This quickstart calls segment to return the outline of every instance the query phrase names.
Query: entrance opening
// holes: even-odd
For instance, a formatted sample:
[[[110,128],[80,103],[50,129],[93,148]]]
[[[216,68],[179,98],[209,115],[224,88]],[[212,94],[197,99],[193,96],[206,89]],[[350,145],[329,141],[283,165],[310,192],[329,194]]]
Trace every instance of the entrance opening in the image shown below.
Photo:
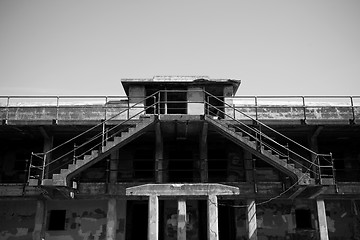
[[[296,222],[296,227],[299,229],[312,229],[311,211],[310,209],[297,209],[295,210]]]
[[[214,86],[216,87],[210,86],[212,87],[207,87],[205,88],[206,92],[207,92],[213,96],[209,96],[206,100],[208,102],[208,106],[206,114],[219,117],[220,118],[224,118],[224,103],[223,88]]]
[[[147,99],[145,104],[147,109],[146,112],[148,114],[160,113],[161,114],[187,114],[187,88],[183,86],[166,86],[168,87],[158,88],[150,87],[146,88],[146,97],[150,96],[154,93],[154,96]],[[158,103],[155,106],[154,103]],[[159,93],[155,93],[159,91]]]
[[[148,201],[145,201],[141,200],[142,201],[129,200],[128,202],[127,200],[126,225],[126,240],[130,240],[147,239],[148,225]]]
[[[219,209],[218,207],[219,215],[218,221],[219,231],[219,239],[222,240],[235,240],[236,238],[235,212],[234,208],[230,206],[234,205],[233,201],[219,201]]]

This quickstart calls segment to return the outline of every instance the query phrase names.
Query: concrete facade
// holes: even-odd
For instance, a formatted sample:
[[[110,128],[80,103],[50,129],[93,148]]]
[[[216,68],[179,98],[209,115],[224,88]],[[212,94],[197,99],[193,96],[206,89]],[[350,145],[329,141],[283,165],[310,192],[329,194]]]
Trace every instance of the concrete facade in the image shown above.
[[[269,102],[267,98],[234,96],[241,81],[226,79],[210,79],[204,76],[196,77],[155,77],[151,79],[126,79],[122,81],[129,98],[113,101],[108,96],[104,104],[90,104],[49,105],[39,102],[31,106],[13,105],[0,106],[0,214],[0,240],[17,239],[45,239],[49,240],[66,239],[120,239],[183,240],[208,239],[215,240],[234,239],[360,239],[360,149],[360,128],[357,122],[360,111],[360,106],[332,102],[306,105],[300,97],[300,103]],[[274,154],[259,139],[268,137],[273,142],[279,143],[287,151]],[[334,165],[324,167],[320,177],[316,163],[329,159],[319,157],[331,152]],[[248,128],[248,139],[240,132]],[[46,154],[44,175],[41,170],[44,165],[42,161]],[[312,151],[325,154],[316,155]],[[44,181],[38,179],[43,175]]]

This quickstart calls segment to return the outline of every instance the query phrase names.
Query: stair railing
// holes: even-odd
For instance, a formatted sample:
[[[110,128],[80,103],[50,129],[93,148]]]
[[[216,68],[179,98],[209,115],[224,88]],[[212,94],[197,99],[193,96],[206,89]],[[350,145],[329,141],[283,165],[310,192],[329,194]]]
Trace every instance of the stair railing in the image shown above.
[[[154,108],[154,113],[157,105],[156,93],[152,94],[138,102],[130,106],[109,118],[68,140],[53,148],[43,153],[31,153],[29,168],[28,173],[29,171],[28,179],[32,178],[31,173],[34,168],[40,181],[50,177],[48,175],[79,158],[95,149],[99,149],[105,145],[106,141],[120,133],[123,129],[121,129],[124,125],[139,116],[146,113],[148,109]],[[106,124],[113,120],[116,120],[117,117],[126,112],[130,112],[131,109],[139,109],[132,115],[128,114],[126,119],[115,125],[110,128],[106,128]],[[53,156],[58,152],[60,152],[59,156],[47,163],[50,154]],[[153,103],[147,106],[145,103],[149,99],[154,99]],[[41,160],[41,164],[34,164],[34,159]],[[58,162],[58,166],[49,169],[51,165],[53,165]],[[81,144],[76,144],[76,141],[84,142]],[[90,139],[85,140],[81,138],[90,138]],[[65,158],[69,156],[69,160]],[[96,130],[101,128],[101,131]],[[96,142],[97,138],[100,141]],[[93,132],[96,132],[94,136]]]
[[[319,154],[295,141],[267,125],[230,105],[216,96],[205,91],[207,98],[204,99],[214,98],[224,104],[224,110],[210,104],[209,101],[205,102],[205,107],[209,112],[212,109],[216,109],[216,111],[220,112],[225,116],[236,123],[231,125],[254,140],[260,146],[260,150],[264,150],[264,147],[274,152],[285,159],[303,167],[308,172],[313,173],[316,179],[321,183],[322,175],[321,171],[323,167],[320,165],[320,161],[329,159],[329,166],[333,168],[333,162],[331,153],[329,154]],[[226,108],[240,114],[253,122],[254,127],[252,127],[235,118],[235,114],[231,115],[225,112]],[[279,137],[280,137],[286,141],[286,145],[283,145],[273,139],[263,132],[264,130]],[[301,154],[292,149],[295,147],[303,150],[305,154],[309,154],[314,161],[309,160]],[[294,147],[290,148],[289,142]],[[304,165],[305,162],[308,166]],[[329,174],[327,177],[331,177]]]

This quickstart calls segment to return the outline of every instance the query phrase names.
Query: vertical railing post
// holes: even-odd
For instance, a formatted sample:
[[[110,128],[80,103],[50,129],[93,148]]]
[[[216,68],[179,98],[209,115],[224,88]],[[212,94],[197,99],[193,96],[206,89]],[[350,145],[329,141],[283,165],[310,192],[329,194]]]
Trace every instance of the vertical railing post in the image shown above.
[[[73,164],[77,163],[76,162],[76,150],[77,146],[75,142],[74,144],[73,155]]]
[[[104,150],[105,144],[105,121],[103,121],[102,126],[102,141],[101,145],[102,147],[101,152],[105,151]]]
[[[127,106],[127,121],[130,117],[130,102],[128,101],[130,101],[128,97]]]
[[[254,100],[255,102],[255,119],[258,120],[258,102],[257,97],[256,95]]]
[[[45,176],[45,170],[47,158],[46,156],[48,155],[45,153],[44,152],[43,160],[42,169],[42,173],[40,181],[40,184],[42,184],[42,182]]]
[[[321,168],[320,161],[320,157],[317,153],[316,156],[316,158],[315,156],[318,172],[318,180],[321,185],[322,176],[321,175]]]
[[[354,107],[353,98],[354,97],[350,96],[351,105],[352,113],[352,118],[353,118],[352,122],[355,123],[355,114]]]
[[[161,113],[161,90],[159,90],[158,95],[157,104],[158,102],[158,115],[162,114]]]
[[[285,146],[286,148],[287,153],[286,151],[287,157],[286,155],[287,159],[287,163],[290,163],[290,156],[289,145],[287,142]]]
[[[6,107],[6,111],[5,124],[7,124],[8,123],[9,113],[10,97],[11,96],[8,96],[7,99]]]
[[[107,111],[108,103],[107,105],[108,101],[108,97],[106,95],[105,98],[105,105],[104,114],[105,114],[104,118],[106,121],[107,117]]]
[[[56,115],[55,122],[57,123],[58,122],[59,114],[59,96],[57,96],[56,99],[57,99],[56,102]]]
[[[306,112],[305,97],[304,96],[300,97],[302,98],[303,110],[303,114],[304,122],[306,122]]]

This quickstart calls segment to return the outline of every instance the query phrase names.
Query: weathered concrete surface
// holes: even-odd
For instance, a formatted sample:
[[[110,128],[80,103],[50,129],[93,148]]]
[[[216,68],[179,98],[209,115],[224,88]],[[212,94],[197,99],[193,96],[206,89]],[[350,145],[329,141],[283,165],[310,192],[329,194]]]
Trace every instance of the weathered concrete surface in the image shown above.
[[[107,217],[106,230],[106,240],[115,240],[116,238],[116,234],[117,218],[117,214],[116,207],[117,209],[116,199],[112,198],[111,197],[108,201]]]
[[[33,240],[42,240],[45,227],[44,225],[45,219],[45,202],[41,200],[38,200],[37,203],[36,207],[35,224],[33,234]]]
[[[328,234],[328,230],[326,217],[326,213],[325,204],[323,199],[319,199],[317,201],[316,199],[317,211],[318,222],[319,226],[320,240],[327,240],[329,239]]]
[[[41,227],[39,226],[39,222],[35,226],[35,218],[37,206],[37,201],[16,201],[0,201],[0,240],[21,239],[33,239],[33,237],[40,236],[39,231],[41,231]],[[36,220],[40,220],[40,217]],[[34,230],[34,225],[35,227],[35,233]]]
[[[159,234],[159,209],[158,196],[156,195],[152,195],[149,197],[148,212],[148,240],[158,240]]]
[[[180,199],[179,201],[178,199],[178,213],[177,230],[177,240],[186,240],[186,202],[184,199]]]
[[[216,195],[209,195],[208,198],[207,202],[208,224],[208,240],[219,240],[218,220],[218,203]]]
[[[154,195],[169,196],[197,196],[220,195],[236,195],[240,194],[239,189],[235,187],[219,184],[212,184],[201,183],[197,184],[148,184],[132,187],[126,188],[126,196],[150,196]]]
[[[105,200],[82,200],[78,201],[68,200],[66,201],[47,201],[47,211],[56,210],[66,210],[65,225],[65,230],[53,231],[46,230],[45,235],[45,239],[48,240],[68,239],[75,240],[91,240],[89,239],[105,240],[107,232],[106,228],[107,222],[107,208],[108,202]]]
[[[248,239],[253,240],[257,240],[257,226],[256,209],[256,205],[255,200],[251,199],[247,200],[247,212],[246,216],[247,226],[247,230],[248,234],[247,235]]]
[[[188,90],[189,90],[187,93],[187,100],[189,101],[187,104],[187,113],[190,115],[203,115],[204,113],[204,106],[205,108],[204,101],[204,92],[202,92],[202,88],[200,87],[189,87]]]

